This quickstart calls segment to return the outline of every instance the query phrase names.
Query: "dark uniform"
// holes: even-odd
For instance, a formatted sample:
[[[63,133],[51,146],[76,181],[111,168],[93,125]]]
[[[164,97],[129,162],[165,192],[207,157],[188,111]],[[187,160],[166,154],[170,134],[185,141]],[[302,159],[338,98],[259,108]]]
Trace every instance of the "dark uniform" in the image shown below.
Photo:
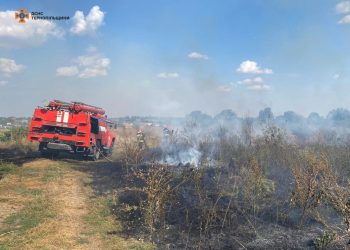
[[[140,129],[137,133],[137,143],[139,148],[141,149],[145,147],[145,136],[143,131],[141,130]]]

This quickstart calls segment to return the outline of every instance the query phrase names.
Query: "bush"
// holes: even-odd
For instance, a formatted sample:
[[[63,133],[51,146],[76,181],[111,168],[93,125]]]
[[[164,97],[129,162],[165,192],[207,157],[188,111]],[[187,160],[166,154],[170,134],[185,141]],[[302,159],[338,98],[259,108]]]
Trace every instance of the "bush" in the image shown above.
[[[0,133],[0,142],[14,142],[19,143],[23,141],[26,137],[28,133],[28,127],[13,127],[13,128],[3,131],[5,132]]]
[[[322,178],[329,169],[329,165],[327,160],[323,157],[317,157],[314,153],[310,152],[306,152],[299,158],[301,159],[295,161],[294,165],[292,168],[292,172],[294,176],[295,186],[293,193],[292,200],[292,204],[300,208],[301,208],[301,213],[300,226],[301,226],[306,216],[309,215],[314,216],[315,211],[321,203],[324,195],[323,190],[322,182]]]
[[[327,248],[327,246],[335,240],[337,236],[336,232],[332,232],[326,231],[324,234],[318,237],[314,240],[314,245],[316,250],[322,250]]]
[[[246,166],[242,169],[240,175],[242,179],[242,185],[241,187],[244,199],[246,201],[247,207],[251,209],[254,216],[255,217],[259,211],[260,207],[264,204],[266,204],[267,199],[267,195],[272,192],[274,192],[275,188],[274,183],[266,178],[261,167],[258,163],[256,159],[252,158],[248,162]]]

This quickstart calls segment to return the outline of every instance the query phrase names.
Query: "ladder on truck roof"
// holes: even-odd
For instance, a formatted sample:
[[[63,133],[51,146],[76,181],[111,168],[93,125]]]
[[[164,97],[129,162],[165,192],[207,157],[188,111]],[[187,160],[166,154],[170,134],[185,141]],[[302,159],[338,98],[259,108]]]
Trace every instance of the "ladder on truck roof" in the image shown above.
[[[96,115],[101,115],[101,116],[105,114],[105,110],[101,108],[83,103],[81,102],[67,102],[58,100],[54,100],[49,103],[48,107],[59,109],[59,108],[64,109],[73,110],[77,112],[81,112],[81,111],[89,113]]]

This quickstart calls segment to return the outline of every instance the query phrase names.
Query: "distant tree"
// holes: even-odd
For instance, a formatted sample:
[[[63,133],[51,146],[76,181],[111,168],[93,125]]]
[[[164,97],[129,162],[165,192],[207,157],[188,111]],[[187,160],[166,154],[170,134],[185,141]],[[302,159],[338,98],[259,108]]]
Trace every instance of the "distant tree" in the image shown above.
[[[271,123],[274,119],[274,116],[271,110],[272,109],[268,107],[264,109],[259,112],[258,121],[262,124],[267,124]]]
[[[307,119],[308,122],[314,124],[320,124],[323,120],[323,119],[318,113],[314,112],[310,113]]]
[[[327,118],[329,120],[334,123],[338,125],[341,125],[346,126],[350,124],[350,111],[346,109],[340,108],[333,110],[328,113]]]
[[[285,121],[285,122],[290,123],[298,123],[302,122],[303,118],[303,117],[299,115],[292,111],[286,111],[288,112],[284,112],[283,117]]]
[[[242,140],[244,144],[250,146],[252,142],[254,129],[253,130],[253,125],[254,121],[253,118],[247,117],[243,119],[242,124],[241,132]]]
[[[320,130],[320,128],[324,128],[325,125],[327,125],[326,119],[325,119],[318,114],[319,113],[313,112],[311,113],[310,113],[306,120],[308,128],[312,129],[313,128],[318,127]]]
[[[231,109],[227,109],[222,111],[214,117],[215,121],[219,122],[223,122],[223,123],[227,122],[231,122],[236,120],[237,118],[237,116],[235,112],[234,113]]]
[[[197,124],[201,126],[208,126],[212,124],[213,123],[213,119],[211,116],[200,111],[194,111],[192,112],[186,116],[186,120]]]

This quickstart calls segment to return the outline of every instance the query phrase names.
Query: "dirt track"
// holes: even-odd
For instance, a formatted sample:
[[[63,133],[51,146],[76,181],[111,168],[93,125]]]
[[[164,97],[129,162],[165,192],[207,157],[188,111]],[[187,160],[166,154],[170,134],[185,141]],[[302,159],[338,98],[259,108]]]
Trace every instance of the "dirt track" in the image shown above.
[[[110,183],[117,183],[112,181],[114,171],[119,169],[104,162],[95,163],[61,159],[60,162],[41,158],[30,160],[0,181],[0,249],[36,249],[40,248],[51,249],[125,249],[137,247],[144,249],[141,242],[131,239],[124,239],[109,232],[117,232],[121,227],[111,214],[107,205],[108,193],[112,193]],[[43,207],[36,207],[32,208],[33,204],[42,204]],[[42,208],[45,213],[36,213]],[[30,220],[30,217],[37,220]]]
[[[48,226],[55,229],[55,234],[41,240],[42,247],[55,248],[56,245],[62,244],[72,249],[103,249],[103,245],[100,238],[92,234],[86,244],[79,244],[77,238],[81,240],[89,227],[83,218],[90,212],[87,203],[89,190],[83,187],[82,183],[83,173],[75,170],[70,170],[65,172],[58,182],[52,182],[47,186],[47,190],[52,198],[52,202],[57,210],[57,219],[50,220],[43,224],[42,227]],[[34,161],[27,165],[32,166],[35,168],[42,167],[44,168],[52,162],[48,160],[40,160],[38,161]]]

